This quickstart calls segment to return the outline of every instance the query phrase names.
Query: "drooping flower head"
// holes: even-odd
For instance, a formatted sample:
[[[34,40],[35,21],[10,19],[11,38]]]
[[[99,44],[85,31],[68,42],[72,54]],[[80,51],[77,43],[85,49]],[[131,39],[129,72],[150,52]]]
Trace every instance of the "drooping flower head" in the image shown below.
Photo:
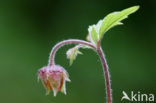
[[[54,96],[58,95],[57,94],[57,92],[61,91],[62,92],[65,94],[66,94],[66,81],[70,81],[69,76],[68,78],[68,74],[64,68],[58,65],[55,65],[51,66],[46,66],[42,68],[38,71],[38,74],[39,80],[40,78],[46,90],[46,94],[48,95],[50,91],[53,91]]]

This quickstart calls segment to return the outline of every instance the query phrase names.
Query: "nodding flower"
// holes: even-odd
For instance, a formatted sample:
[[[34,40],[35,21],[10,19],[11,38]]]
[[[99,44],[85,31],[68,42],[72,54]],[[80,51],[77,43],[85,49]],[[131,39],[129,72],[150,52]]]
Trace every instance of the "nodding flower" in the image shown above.
[[[46,94],[48,95],[50,91],[53,91],[54,96],[58,95],[57,94],[57,92],[61,91],[62,92],[65,94],[66,94],[66,81],[70,82],[70,80],[68,74],[64,68],[58,65],[55,65],[51,66],[46,66],[42,68],[38,71],[38,74],[39,80],[40,78],[46,90]]]

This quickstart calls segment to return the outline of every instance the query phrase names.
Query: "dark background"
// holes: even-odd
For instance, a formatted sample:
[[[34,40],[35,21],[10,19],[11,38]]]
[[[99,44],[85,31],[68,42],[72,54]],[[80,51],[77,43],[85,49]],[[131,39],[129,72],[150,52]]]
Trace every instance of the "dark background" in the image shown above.
[[[69,66],[69,62],[66,58],[65,54],[67,49],[73,46],[66,46],[59,50],[56,57],[56,63],[61,65],[66,68],[69,73],[72,82],[67,84],[67,94],[66,96],[61,93],[58,94],[57,97],[53,97],[52,92],[49,96],[45,96],[45,90],[42,85],[41,82],[37,83],[37,73],[38,69],[46,65],[47,65],[49,54],[53,46],[59,41],[71,38],[81,39],[85,40],[86,37],[88,26],[96,23],[107,14],[114,11],[118,11],[135,5],[140,5],[140,9],[136,13],[131,15],[128,19],[124,20],[124,25],[116,27],[106,33],[103,39],[102,44],[103,49],[105,52],[110,70],[113,94],[113,103],[121,103],[122,91],[126,91],[129,95],[131,91],[145,93],[152,93],[156,95],[156,53],[156,0],[59,0],[55,1],[49,0],[1,0],[0,3],[0,83],[0,103],[74,103],[102,103],[106,100],[103,73],[98,55],[90,50],[81,50],[84,55],[79,55],[70,68]],[[129,102],[125,100],[124,102]]]

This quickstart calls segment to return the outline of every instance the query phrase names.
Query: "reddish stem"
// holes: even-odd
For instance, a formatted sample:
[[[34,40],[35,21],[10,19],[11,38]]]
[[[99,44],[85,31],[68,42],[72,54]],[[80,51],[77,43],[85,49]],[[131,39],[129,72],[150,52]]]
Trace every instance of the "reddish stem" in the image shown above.
[[[101,47],[98,47],[97,50],[99,56],[101,61],[104,73],[105,80],[106,92],[107,97],[106,95],[107,99],[107,103],[112,103],[111,90],[110,76],[109,75],[108,66],[105,58],[104,53]]]
[[[75,39],[71,39],[69,40],[65,40],[61,42],[60,42],[54,46],[50,54],[49,62],[49,66],[55,65],[55,62],[54,62],[56,51],[61,47],[67,44],[74,44],[72,43],[77,44],[81,44],[86,45],[92,48],[96,51],[97,51],[98,54],[100,58],[102,65],[104,73],[105,80],[106,90],[107,103],[112,103],[111,92],[111,87],[110,78],[109,74],[108,67],[104,54],[104,53],[101,47],[100,46],[100,42],[98,42],[97,47],[91,43],[81,40]]]
[[[86,45],[96,50],[96,47],[92,44],[86,41],[75,39],[71,39],[69,40],[65,40],[60,42],[54,46],[50,54],[49,62],[49,66],[53,66],[51,65],[55,64],[55,60],[54,62],[56,51],[63,46],[69,44],[81,44]]]

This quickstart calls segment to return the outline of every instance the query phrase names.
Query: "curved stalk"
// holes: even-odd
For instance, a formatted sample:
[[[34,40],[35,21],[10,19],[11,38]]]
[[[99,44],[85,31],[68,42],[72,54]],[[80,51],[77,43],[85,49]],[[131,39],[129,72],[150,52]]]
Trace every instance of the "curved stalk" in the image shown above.
[[[49,66],[51,66],[55,64],[55,59],[54,61],[55,57],[56,51],[63,46],[69,44],[81,44],[86,45],[96,50],[96,47],[92,44],[86,41],[75,39],[68,39],[70,40],[65,40],[60,42],[54,46],[50,54],[49,62]]]
[[[75,39],[68,39],[70,40],[65,40],[61,42],[60,42],[54,46],[50,54],[49,62],[49,66],[55,65],[54,58],[55,60],[55,55],[58,49],[65,45],[70,44],[81,44],[86,45],[94,49],[98,54],[100,58],[102,65],[104,73],[105,80],[106,92],[107,103],[112,103],[111,92],[111,86],[109,74],[108,67],[103,51],[101,47],[100,48],[100,44],[96,46],[91,43],[81,40]]]

